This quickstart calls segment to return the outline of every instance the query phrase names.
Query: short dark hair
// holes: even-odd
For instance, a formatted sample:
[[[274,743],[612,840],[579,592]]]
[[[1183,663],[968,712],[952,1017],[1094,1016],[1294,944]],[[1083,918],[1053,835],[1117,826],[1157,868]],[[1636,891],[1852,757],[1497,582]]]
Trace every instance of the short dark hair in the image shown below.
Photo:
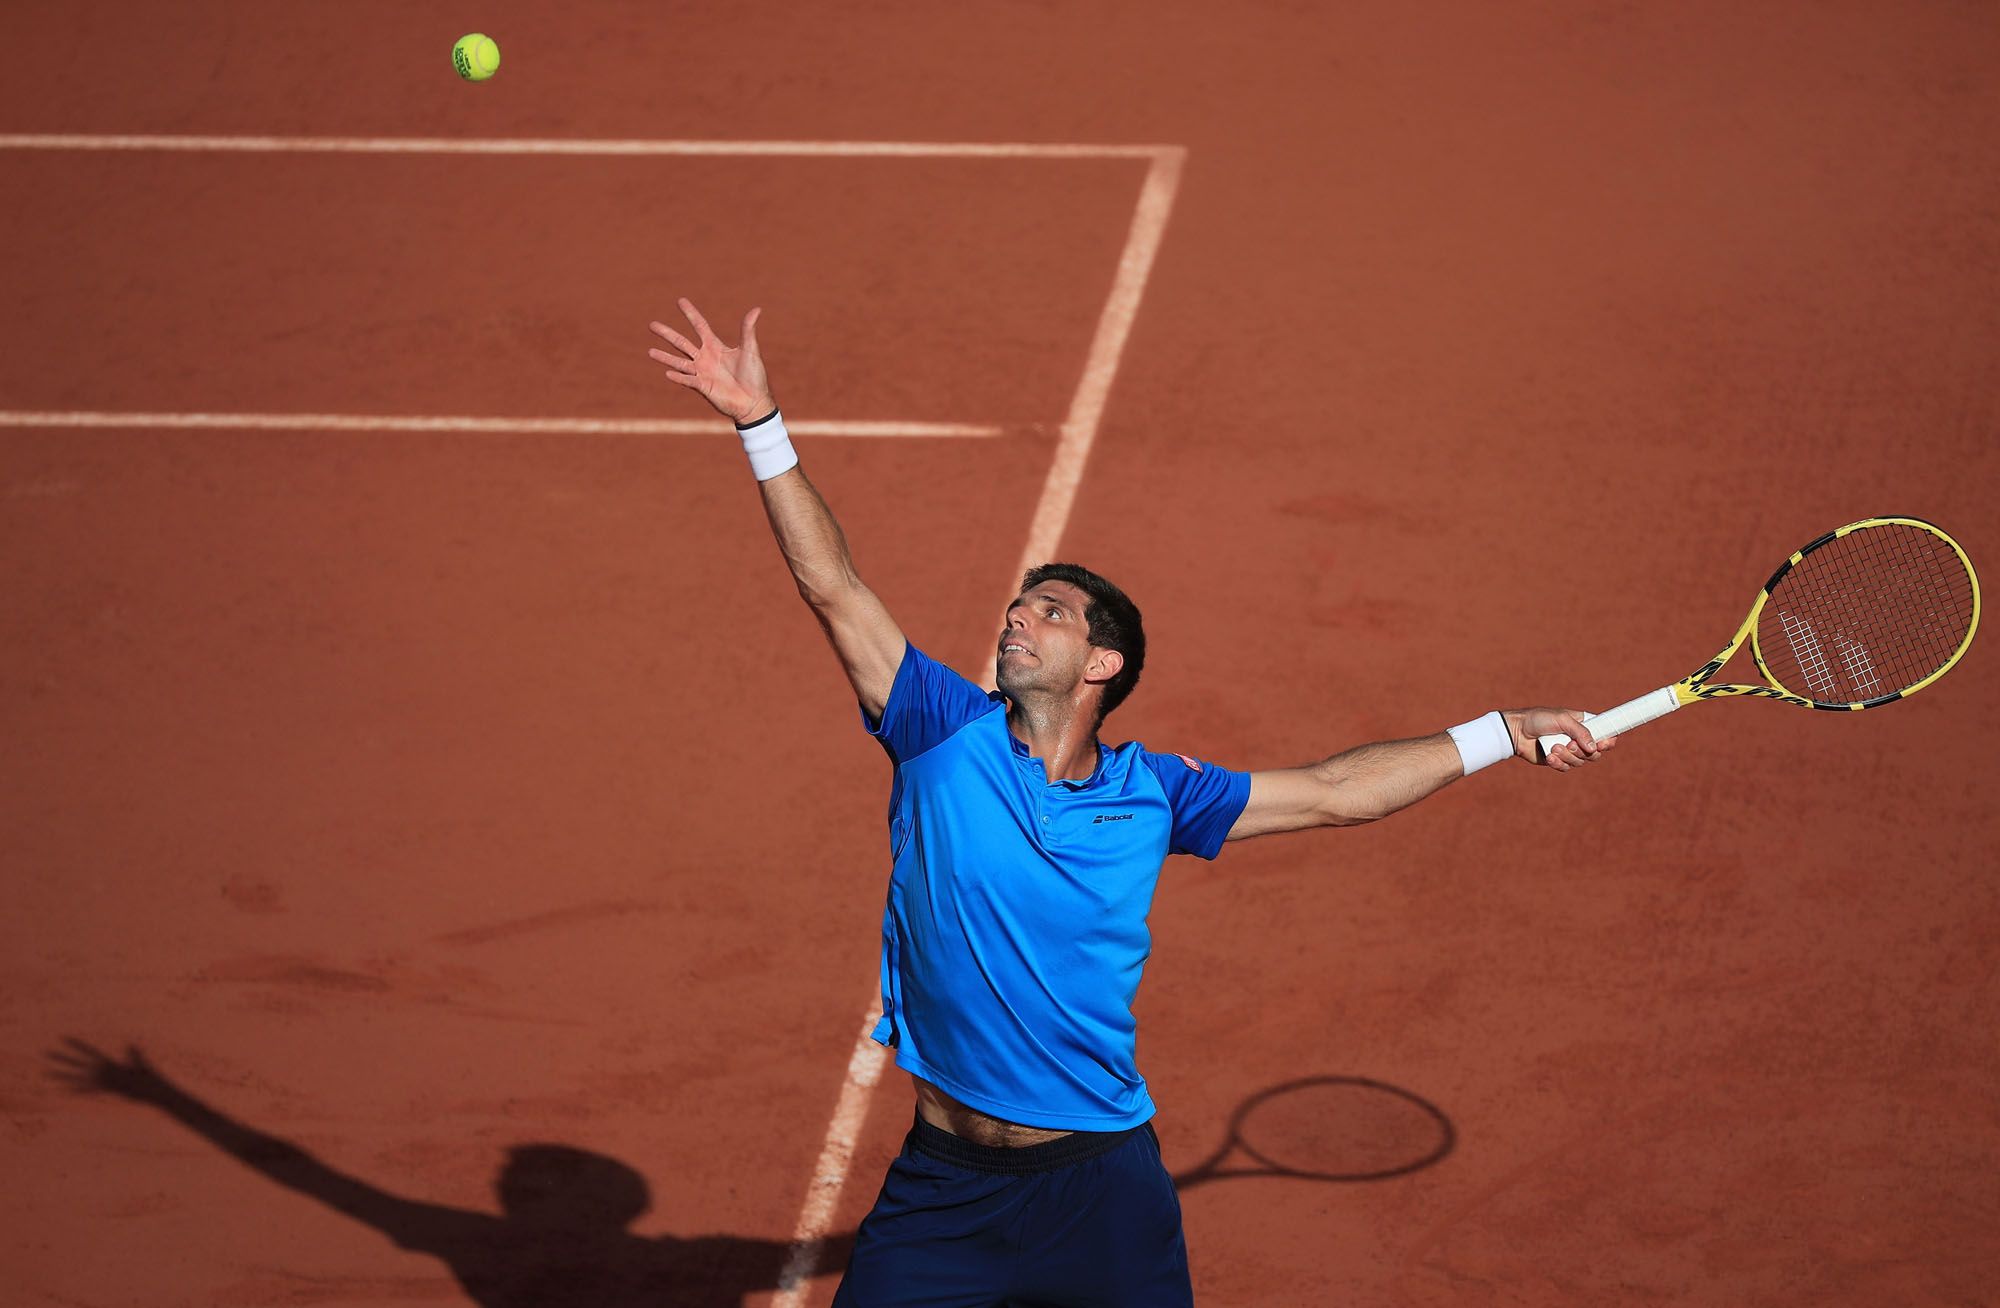
[[[1088,640],[1091,646],[1118,651],[1124,659],[1122,669],[1105,684],[1098,715],[1099,722],[1126,699],[1138,683],[1144,662],[1146,645],[1140,611],[1118,586],[1083,566],[1053,561],[1033,568],[1024,575],[1022,592],[1052,581],[1069,583],[1084,591],[1090,600],[1086,611]]]

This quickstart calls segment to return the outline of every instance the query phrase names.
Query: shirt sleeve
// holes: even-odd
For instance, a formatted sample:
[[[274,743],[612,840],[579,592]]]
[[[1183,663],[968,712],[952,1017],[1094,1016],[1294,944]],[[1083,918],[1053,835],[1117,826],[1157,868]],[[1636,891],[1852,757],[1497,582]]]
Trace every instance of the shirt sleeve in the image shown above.
[[[995,708],[996,698],[908,642],[879,722],[872,722],[863,714],[864,726],[898,765],[916,758],[952,736],[965,725]]]
[[[1229,831],[1246,807],[1250,789],[1249,773],[1230,770],[1182,754],[1153,752],[1142,748],[1141,759],[1152,771],[1167,797],[1173,816],[1169,845],[1169,853],[1191,854],[1208,860],[1217,857]]]

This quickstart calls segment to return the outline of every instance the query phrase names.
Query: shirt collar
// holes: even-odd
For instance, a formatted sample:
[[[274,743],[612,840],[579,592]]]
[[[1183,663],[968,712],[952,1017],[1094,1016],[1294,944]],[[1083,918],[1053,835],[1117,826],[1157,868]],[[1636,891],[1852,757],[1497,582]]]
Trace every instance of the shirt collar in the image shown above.
[[[1097,744],[1097,755],[1096,764],[1090,776],[1081,780],[1064,779],[1058,783],[1072,790],[1079,790],[1095,784],[1105,773],[1107,759],[1112,750],[1100,740]],[[1040,765],[1040,760],[1033,758],[1025,744],[1008,729],[1006,735],[1016,757]]]

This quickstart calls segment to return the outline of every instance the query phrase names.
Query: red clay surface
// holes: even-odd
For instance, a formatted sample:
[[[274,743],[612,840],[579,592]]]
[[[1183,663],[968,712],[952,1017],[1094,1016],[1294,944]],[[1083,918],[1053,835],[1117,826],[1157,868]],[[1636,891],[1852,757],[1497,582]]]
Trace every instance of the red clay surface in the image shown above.
[[[1145,685],[1111,732],[1245,767],[1286,765],[1525,700],[1604,706],[1688,671],[1726,635],[1773,563],[1822,529],[1875,512],[1931,517],[1995,569],[2000,375],[2000,33],[1979,7],[1551,5],[1319,13],[1316,6],[802,7],[789,16],[640,5],[161,9],[82,4],[16,15],[0,132],[1060,141],[1185,145],[1185,179],[1060,552],[1119,578],[1146,608],[1154,644]],[[589,1149],[645,1177],[651,1210],[560,1286],[631,1272],[663,1303],[766,1303],[874,977],[887,772],[777,557],[730,439],[0,429],[0,773],[10,911],[0,921],[0,1276],[9,1303],[68,1306],[533,1303],[516,1234],[480,1226],[509,1147]],[[1184,1196],[1204,1305],[1978,1304],[2000,1297],[2000,904],[1991,653],[1978,644],[1949,679],[1903,706],[1841,718],[1746,702],[1677,715],[1578,777],[1500,769],[1375,828],[1256,842],[1166,869],[1141,1020],[1169,1163],[1205,1158],[1245,1096],[1304,1075],[1364,1077],[1416,1094],[1451,1121],[1455,1150],[1409,1176],[1349,1184],[1217,1179]],[[689,293],[721,323],[760,302],[773,375],[793,417],[1000,423],[998,440],[808,440],[803,451],[874,581],[918,643],[976,676],[1137,197],[1142,162],[408,159],[2,152],[0,408],[696,418],[704,412],[646,364],[644,323]],[[319,1195],[284,1189],[159,1111],[64,1089],[45,1055],[67,1037],[144,1049],[183,1091],[366,1187],[184,1113]],[[863,1214],[910,1110],[895,1072],[877,1094],[836,1230]],[[502,42],[503,73],[475,88],[449,75],[450,40],[477,27]]]

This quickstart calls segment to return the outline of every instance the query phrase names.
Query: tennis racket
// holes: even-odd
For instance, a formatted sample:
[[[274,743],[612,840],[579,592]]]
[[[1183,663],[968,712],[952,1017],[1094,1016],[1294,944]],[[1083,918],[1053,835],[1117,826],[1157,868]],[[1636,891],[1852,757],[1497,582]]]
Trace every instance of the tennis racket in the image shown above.
[[[1178,1192],[1212,1180],[1241,1177],[1282,1177],[1321,1181],[1354,1182],[1385,1179],[1417,1171],[1446,1157],[1455,1145],[1455,1130],[1442,1112],[1412,1092],[1360,1077],[1319,1076],[1288,1082],[1262,1090],[1243,1101],[1233,1113],[1223,1145],[1200,1165],[1172,1177]]]
[[[1808,708],[1850,711],[1881,707],[1929,686],[1960,661],[1977,629],[1980,601],[1977,577],[1967,554],[1952,537],[1931,523],[1911,517],[1877,517],[1848,524],[1811,542],[1782,563],[1767,581],[1736,634],[1715,658],[1680,681],[1583,720],[1597,739],[1616,736],[1698,700],[1755,696]],[[1746,641],[1765,684],[1713,684],[1710,680]],[[1542,756],[1572,740],[1565,734],[1539,737]]]

